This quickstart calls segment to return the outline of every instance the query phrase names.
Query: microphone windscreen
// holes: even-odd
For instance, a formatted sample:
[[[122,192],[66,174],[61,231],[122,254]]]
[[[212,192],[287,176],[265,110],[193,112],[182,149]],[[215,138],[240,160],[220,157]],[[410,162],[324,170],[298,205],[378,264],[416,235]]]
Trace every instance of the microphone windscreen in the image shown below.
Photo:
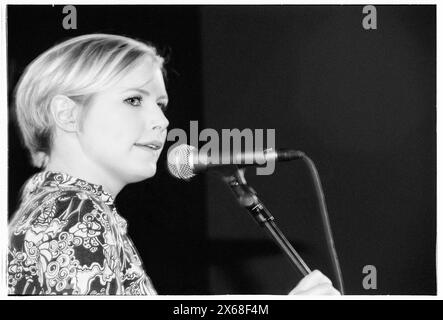
[[[169,170],[170,174],[176,178],[181,179],[187,180],[195,176],[192,168],[190,164],[191,162],[190,160],[191,154],[196,148],[189,145],[183,144],[176,147],[169,152],[167,158],[168,172]]]

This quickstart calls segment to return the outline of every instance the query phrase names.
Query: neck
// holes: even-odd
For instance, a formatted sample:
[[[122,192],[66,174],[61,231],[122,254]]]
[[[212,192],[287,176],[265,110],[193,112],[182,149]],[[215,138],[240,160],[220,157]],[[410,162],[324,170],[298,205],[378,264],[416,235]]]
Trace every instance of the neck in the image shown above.
[[[45,170],[57,172],[62,172],[81,179],[93,184],[101,185],[107,193],[108,192],[115,199],[118,194],[126,184],[115,179],[112,175],[105,172],[83,157],[79,157],[78,153],[74,155],[70,151],[63,152],[52,152]]]

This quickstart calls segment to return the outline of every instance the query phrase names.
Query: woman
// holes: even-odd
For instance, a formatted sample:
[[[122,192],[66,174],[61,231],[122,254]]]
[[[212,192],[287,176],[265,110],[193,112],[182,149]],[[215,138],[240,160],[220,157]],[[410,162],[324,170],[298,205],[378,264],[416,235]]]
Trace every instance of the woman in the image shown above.
[[[42,168],[41,172],[30,178],[23,188],[21,204],[10,223],[9,230],[8,280],[10,294],[99,294],[138,295],[157,294],[145,272],[140,257],[126,232],[127,224],[114,207],[114,199],[125,185],[148,179],[156,173],[156,164],[165,142],[169,122],[164,114],[168,99],[163,77],[163,60],[152,46],[123,36],[100,34],[92,34],[74,38],[55,46],[42,54],[28,66],[16,89],[16,113],[25,146],[29,150],[35,166]],[[303,279],[291,294],[337,294],[330,281],[316,270]]]

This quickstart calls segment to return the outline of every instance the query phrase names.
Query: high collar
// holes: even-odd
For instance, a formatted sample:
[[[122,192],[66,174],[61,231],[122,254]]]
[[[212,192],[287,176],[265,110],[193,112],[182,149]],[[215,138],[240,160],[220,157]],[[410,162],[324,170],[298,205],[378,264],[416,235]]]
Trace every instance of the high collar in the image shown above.
[[[103,185],[94,184],[81,179],[62,172],[47,171],[43,171],[38,173],[31,177],[26,186],[24,191],[25,197],[29,194],[41,188],[54,188],[65,189],[67,188],[72,189],[72,188],[89,192],[100,198],[105,204],[110,205],[114,205],[114,200],[111,194],[104,190]]]

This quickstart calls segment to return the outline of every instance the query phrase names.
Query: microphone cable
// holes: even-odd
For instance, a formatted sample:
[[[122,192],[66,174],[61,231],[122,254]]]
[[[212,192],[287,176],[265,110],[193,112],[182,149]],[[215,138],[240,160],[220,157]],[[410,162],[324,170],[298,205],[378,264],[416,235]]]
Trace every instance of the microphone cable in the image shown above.
[[[314,163],[307,155],[300,151],[300,156],[307,166],[310,172],[312,180],[313,180],[316,194],[319,205],[323,228],[325,234],[328,250],[333,267],[335,278],[338,283],[339,290],[343,296],[345,294],[343,280],[340,266],[339,261],[335,247],[331,228],[327,209],[324,195],[319,175]]]

